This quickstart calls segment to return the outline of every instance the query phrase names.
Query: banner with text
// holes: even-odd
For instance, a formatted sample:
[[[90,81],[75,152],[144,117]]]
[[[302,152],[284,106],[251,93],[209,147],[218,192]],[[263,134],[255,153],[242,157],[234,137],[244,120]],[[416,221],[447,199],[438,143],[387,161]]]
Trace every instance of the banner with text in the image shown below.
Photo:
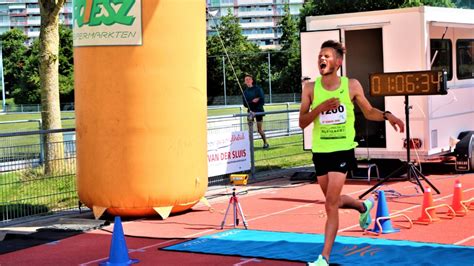
[[[227,132],[216,134],[208,133],[208,177],[250,170],[251,165],[250,158],[250,145],[248,132],[244,131],[236,131],[232,132]]]
[[[107,0],[76,0],[72,2],[74,6],[73,23],[73,46],[102,46],[109,45],[113,46],[128,45],[142,45],[142,25],[141,0],[125,0],[121,1]]]

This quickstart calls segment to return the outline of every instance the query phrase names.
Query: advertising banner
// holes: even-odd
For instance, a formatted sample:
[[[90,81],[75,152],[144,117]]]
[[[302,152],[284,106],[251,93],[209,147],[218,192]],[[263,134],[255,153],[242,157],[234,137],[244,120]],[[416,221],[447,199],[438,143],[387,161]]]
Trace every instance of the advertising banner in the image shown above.
[[[249,170],[251,166],[250,157],[250,145],[248,132],[244,131],[236,131],[232,132],[228,132],[217,134],[208,134],[208,177],[238,172]]]
[[[73,0],[74,7],[73,20],[73,43],[75,47],[82,46],[107,46],[134,45],[142,45],[142,19],[141,0],[125,0],[121,1],[109,0]]]

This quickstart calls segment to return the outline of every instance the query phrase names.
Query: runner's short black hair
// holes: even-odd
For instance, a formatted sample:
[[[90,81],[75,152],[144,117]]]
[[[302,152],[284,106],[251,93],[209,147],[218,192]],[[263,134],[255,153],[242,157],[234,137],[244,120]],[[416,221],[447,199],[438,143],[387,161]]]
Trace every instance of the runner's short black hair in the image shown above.
[[[321,46],[321,49],[326,48],[333,48],[340,57],[344,57],[343,56],[345,52],[345,47],[340,42],[332,40],[327,40],[329,41],[325,41]]]

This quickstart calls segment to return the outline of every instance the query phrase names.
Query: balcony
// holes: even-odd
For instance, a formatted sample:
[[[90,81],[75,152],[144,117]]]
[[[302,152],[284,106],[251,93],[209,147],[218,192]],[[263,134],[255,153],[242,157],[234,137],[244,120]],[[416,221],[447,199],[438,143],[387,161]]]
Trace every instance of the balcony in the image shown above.
[[[27,13],[25,9],[23,12],[10,12],[10,16],[13,17],[26,17],[27,15]]]
[[[238,0],[237,3],[237,5],[241,6],[244,5],[252,5],[269,4],[273,4],[273,0]]]
[[[29,14],[40,14],[40,9],[38,8],[27,8],[26,13]]]
[[[209,3],[208,7],[212,8],[227,7],[232,7],[234,6],[234,2],[232,1],[225,2],[221,1],[220,3]]]
[[[274,39],[276,38],[274,33],[262,33],[260,34],[249,34],[245,35],[249,40],[253,40],[268,39]]]
[[[27,23],[26,24],[26,25],[31,26],[40,26],[41,24],[41,20],[39,19],[28,19]]]
[[[17,9],[23,10],[21,9],[26,9],[26,5],[24,4],[12,4],[7,7],[11,10],[19,10]]]
[[[25,21],[19,21],[13,22],[14,21],[10,22],[10,25],[13,26],[27,26],[27,22]]]
[[[273,16],[273,10],[266,10],[248,11],[240,11],[239,9],[238,16],[239,17],[264,17]]]
[[[271,21],[269,22],[241,22],[240,24],[243,29],[252,28],[263,28],[274,27],[274,23]]]

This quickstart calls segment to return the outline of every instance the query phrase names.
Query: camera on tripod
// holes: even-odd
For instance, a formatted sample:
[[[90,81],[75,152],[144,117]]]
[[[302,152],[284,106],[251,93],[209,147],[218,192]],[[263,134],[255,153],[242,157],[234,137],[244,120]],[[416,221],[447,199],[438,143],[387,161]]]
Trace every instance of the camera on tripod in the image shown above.
[[[236,228],[239,224],[240,220],[239,219],[239,215],[246,230],[248,226],[246,219],[238,199],[236,192],[236,188],[234,187],[232,189],[232,194],[229,200],[229,204],[228,205],[223,219],[221,223],[221,229],[223,229],[225,225],[226,219],[230,209],[232,206],[233,214],[233,227]],[[248,178],[248,174],[231,174],[230,177],[230,182],[233,186],[243,186],[247,185]]]

